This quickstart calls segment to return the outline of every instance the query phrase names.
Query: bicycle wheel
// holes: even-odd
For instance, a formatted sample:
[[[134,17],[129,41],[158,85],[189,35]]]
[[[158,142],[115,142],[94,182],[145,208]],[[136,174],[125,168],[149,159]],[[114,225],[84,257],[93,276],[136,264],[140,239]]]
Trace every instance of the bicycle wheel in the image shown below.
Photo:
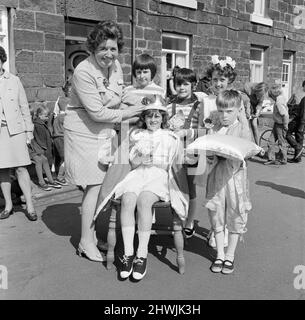
[[[279,150],[278,146],[277,141],[274,141],[274,136],[272,133],[272,129],[267,129],[261,133],[259,140],[259,146],[264,149],[265,152],[267,152],[269,144],[274,146],[274,152],[278,152]]]

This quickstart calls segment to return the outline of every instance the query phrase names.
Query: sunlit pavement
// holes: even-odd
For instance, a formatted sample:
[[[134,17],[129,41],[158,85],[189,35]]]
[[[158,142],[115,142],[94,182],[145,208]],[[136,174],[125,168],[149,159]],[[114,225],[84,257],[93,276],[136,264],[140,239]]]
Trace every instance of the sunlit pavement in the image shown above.
[[[194,300],[213,299],[305,299],[305,291],[294,289],[294,280],[297,275],[293,273],[295,266],[305,264],[305,157],[302,163],[283,166],[263,166],[259,158],[249,164],[250,190],[253,208],[249,215],[248,228],[244,241],[239,244],[236,255],[235,270],[232,275],[213,274],[209,268],[215,252],[207,247],[205,239],[209,226],[206,210],[201,206],[202,190],[199,190],[197,211],[198,223],[195,236],[185,244],[186,272],[183,276],[176,271],[176,257],[171,236],[152,236],[149,250],[147,274],[143,280],[137,283],[130,280],[120,281],[115,268],[108,272],[103,264],[94,262],[78,257],[75,253],[80,234],[80,219],[79,210],[81,199],[81,192],[75,191],[43,199],[37,201],[39,220],[31,223],[19,209],[10,219],[0,221],[0,265],[5,266],[8,272],[8,289],[0,289],[0,299],[108,299],[119,300],[190,299]],[[106,238],[108,216],[103,216],[98,221],[99,237]],[[118,250],[122,251],[122,241],[118,239]]]

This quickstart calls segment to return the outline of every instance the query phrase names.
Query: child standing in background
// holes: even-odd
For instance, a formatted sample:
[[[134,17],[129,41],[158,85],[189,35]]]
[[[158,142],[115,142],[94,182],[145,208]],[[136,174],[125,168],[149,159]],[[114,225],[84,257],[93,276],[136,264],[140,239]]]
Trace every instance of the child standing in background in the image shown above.
[[[57,177],[55,181],[59,184],[63,185],[67,185],[67,183],[64,176],[65,172],[64,165],[64,130],[63,126],[65,114],[66,107],[70,100],[70,97],[72,86],[70,82],[66,82],[63,88],[64,93],[66,97],[60,97],[58,100],[56,105],[54,109],[53,130],[54,153],[55,155],[55,172],[57,173]]]
[[[52,135],[47,124],[49,119],[49,107],[42,105],[37,108],[33,121],[34,125],[34,133],[33,131],[34,138],[29,145],[29,152],[31,160],[35,164],[35,168],[40,188],[45,191],[49,191],[53,188],[61,189],[61,185],[57,184],[53,179],[50,167],[52,164],[53,157],[52,152]],[[43,177],[43,169],[48,179],[48,183],[46,183]]]
[[[139,89],[143,90],[144,89],[150,89],[155,91],[159,89],[160,91],[160,95],[165,99],[165,90],[161,87],[156,84],[153,80],[155,76],[157,71],[157,67],[156,62],[154,58],[148,54],[144,53],[136,57],[135,61],[133,62],[132,69],[132,73],[135,79],[135,83],[132,85],[126,87],[123,92],[121,108],[125,108],[131,105],[141,104],[144,97],[147,97],[147,95],[141,95],[135,94],[135,90]],[[134,119],[134,120],[138,120],[138,117]]]
[[[202,105],[193,91],[197,82],[196,74],[193,70],[185,68],[180,68],[176,70],[175,79],[175,85],[177,96],[173,99],[172,103],[167,106],[167,112],[171,118],[169,122],[173,125],[171,129],[182,139],[185,139],[191,141],[197,138],[199,134],[199,120],[201,116],[202,109]],[[185,164],[185,170],[187,170],[187,177],[190,201],[188,216],[184,230],[186,238],[189,238],[193,236],[195,231],[194,224],[194,219],[196,211],[196,188],[194,181],[195,176],[188,173],[188,168],[195,165],[196,167],[197,157],[191,160],[193,163]],[[180,117],[180,126],[177,126]]]
[[[274,141],[278,141],[280,161],[277,161],[275,156],[274,143],[268,143],[268,149],[267,153],[268,157],[268,161],[264,163],[265,165],[276,164],[280,164],[284,165],[287,164],[287,145],[286,136],[288,129],[289,117],[287,103],[282,91],[281,84],[274,84],[270,86],[268,93],[270,98],[275,101],[273,109],[273,116],[274,124],[272,133],[274,137]]]
[[[208,210],[209,217],[215,236],[217,255],[216,259],[211,266],[211,272],[227,274],[234,272],[234,264],[235,252],[240,235],[247,231],[246,227],[248,211],[252,208],[250,200],[248,196],[248,189],[246,165],[241,162],[220,157],[214,156],[208,158],[208,167],[209,172],[207,180],[205,205]],[[250,134],[249,127],[244,124],[238,117],[241,110],[242,102],[241,94],[234,90],[226,90],[219,93],[216,100],[219,123],[212,128],[209,133],[214,134],[230,135],[250,140]],[[224,250],[224,237],[225,225],[229,231],[228,238],[228,246],[226,252]]]

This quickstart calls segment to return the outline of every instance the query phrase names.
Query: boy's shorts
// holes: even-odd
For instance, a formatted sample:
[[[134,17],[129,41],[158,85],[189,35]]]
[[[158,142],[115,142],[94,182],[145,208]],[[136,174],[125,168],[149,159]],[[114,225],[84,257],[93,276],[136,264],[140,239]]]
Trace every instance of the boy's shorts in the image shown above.
[[[212,199],[207,202],[206,206],[209,210],[208,211],[210,222],[213,230],[216,232],[223,231],[226,224],[229,232],[242,234],[246,232],[246,226],[248,217],[248,213],[246,211],[242,213],[239,212],[239,204],[235,190],[235,195],[232,194],[232,189],[230,193],[226,186],[216,193]],[[234,196],[234,201],[230,200]]]

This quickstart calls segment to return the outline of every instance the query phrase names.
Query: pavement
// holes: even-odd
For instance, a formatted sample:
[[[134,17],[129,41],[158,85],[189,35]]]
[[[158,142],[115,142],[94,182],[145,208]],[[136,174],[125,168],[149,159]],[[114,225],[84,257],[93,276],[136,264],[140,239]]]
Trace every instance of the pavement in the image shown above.
[[[115,268],[108,271],[103,263],[92,262],[76,255],[76,250],[80,235],[80,208],[82,193],[74,187],[66,191],[35,200],[39,219],[36,223],[28,221],[20,207],[15,214],[8,219],[0,221],[0,266],[5,266],[8,272],[8,289],[3,289],[0,282],[0,299],[16,299],[37,300],[52,299],[152,300],[174,300],[239,299],[268,299],[305,299],[305,290],[294,289],[296,275],[294,271],[296,266],[305,264],[305,158],[301,164],[288,164],[284,166],[264,166],[258,158],[249,163],[249,172],[250,190],[253,208],[249,215],[248,228],[244,241],[239,243],[236,255],[236,268],[232,275],[213,274],[209,269],[216,252],[207,246],[205,241],[209,226],[206,209],[201,206],[202,190],[198,189],[197,223],[195,236],[185,243],[186,272],[183,276],[177,272],[175,251],[172,237],[164,235],[152,236],[149,247],[148,272],[144,279],[137,283],[130,280],[121,281]],[[98,236],[106,240],[109,214],[98,218]],[[117,250],[122,251],[122,240],[119,238]]]

